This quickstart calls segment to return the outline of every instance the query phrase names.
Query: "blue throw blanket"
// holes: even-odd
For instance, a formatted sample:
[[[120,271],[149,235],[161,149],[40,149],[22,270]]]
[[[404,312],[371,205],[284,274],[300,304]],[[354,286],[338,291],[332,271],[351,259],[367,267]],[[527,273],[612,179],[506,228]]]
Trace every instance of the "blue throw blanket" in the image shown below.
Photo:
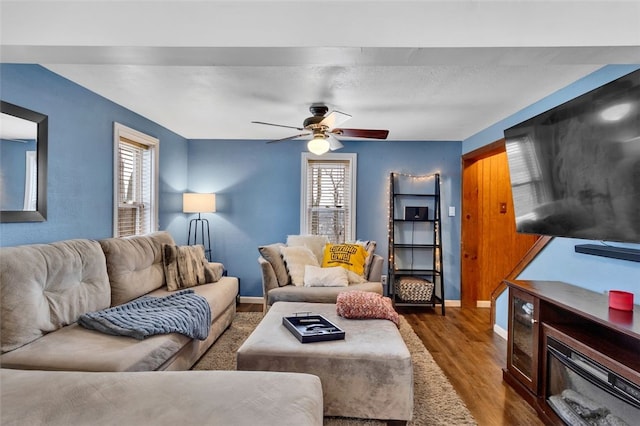
[[[205,340],[208,336],[211,324],[211,309],[206,299],[189,289],[174,293],[164,297],[144,296],[127,303],[114,307],[95,312],[83,314],[79,317],[78,322],[82,327],[113,335],[129,336],[140,340],[152,335],[176,332],[200,340]]]

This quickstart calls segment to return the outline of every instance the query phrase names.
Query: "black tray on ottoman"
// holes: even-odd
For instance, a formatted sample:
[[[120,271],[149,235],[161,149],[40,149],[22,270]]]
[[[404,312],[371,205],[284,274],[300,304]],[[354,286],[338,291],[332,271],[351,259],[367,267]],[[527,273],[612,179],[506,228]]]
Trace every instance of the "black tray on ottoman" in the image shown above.
[[[345,338],[345,332],[327,319],[320,315],[314,315],[306,314],[301,316],[297,315],[282,318],[283,325],[302,343],[336,340],[340,340]]]

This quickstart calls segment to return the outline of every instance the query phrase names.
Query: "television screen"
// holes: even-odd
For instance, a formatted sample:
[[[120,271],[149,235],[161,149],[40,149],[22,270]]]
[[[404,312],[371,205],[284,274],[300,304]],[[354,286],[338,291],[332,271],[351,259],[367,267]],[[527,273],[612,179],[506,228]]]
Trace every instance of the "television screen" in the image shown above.
[[[517,227],[518,232],[586,239],[640,243],[640,69],[506,130],[505,138]]]

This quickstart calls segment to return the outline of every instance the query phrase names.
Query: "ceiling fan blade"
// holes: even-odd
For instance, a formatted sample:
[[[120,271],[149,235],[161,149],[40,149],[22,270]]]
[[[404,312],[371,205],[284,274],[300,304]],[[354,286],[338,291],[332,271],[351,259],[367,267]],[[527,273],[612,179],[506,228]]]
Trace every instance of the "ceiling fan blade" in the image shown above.
[[[329,145],[329,150],[334,151],[343,148],[344,146],[337,138],[330,133],[327,133]]]
[[[340,125],[345,122],[352,117],[351,115],[337,111],[333,111],[327,115],[319,124],[325,126],[326,126],[330,129]]]
[[[274,126],[288,128],[296,129],[301,131],[305,129],[304,128],[293,126],[284,125],[271,123],[258,121],[253,121],[250,123],[267,125]]]
[[[267,141],[266,143],[274,143],[281,142],[294,139],[305,136],[307,136],[311,133],[304,133],[300,134],[284,138],[280,139]]]
[[[365,138],[382,139],[386,139],[390,130],[363,129],[336,128],[330,132],[334,134],[348,137]]]

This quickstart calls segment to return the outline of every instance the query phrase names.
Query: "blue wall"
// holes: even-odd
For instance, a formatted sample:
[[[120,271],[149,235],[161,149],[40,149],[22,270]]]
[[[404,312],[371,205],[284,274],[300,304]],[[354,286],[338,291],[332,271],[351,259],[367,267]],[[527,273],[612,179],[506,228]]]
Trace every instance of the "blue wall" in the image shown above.
[[[0,98],[49,116],[48,207],[47,222],[38,223],[0,223],[0,245],[5,246],[56,241],[73,238],[104,238],[112,236],[112,194],[113,122],[116,121],[160,139],[160,229],[167,229],[179,244],[186,243],[189,216],[182,213],[182,193],[186,191],[217,193],[217,213],[204,215],[211,222],[214,259],[224,263],[230,273],[241,278],[242,296],[262,296],[257,245],[286,240],[286,235],[299,233],[301,153],[306,147],[300,142],[267,145],[262,141],[187,140],[147,119],[37,65],[0,64]],[[388,176],[391,171],[424,174],[440,171],[442,175],[443,206],[460,207],[461,142],[347,142],[341,151],[358,153],[357,237],[378,241],[377,252],[387,259]],[[459,251],[460,218],[444,216],[443,237],[445,260],[445,290],[447,299],[460,299]]]
[[[267,145],[264,141],[190,140],[189,145],[188,162],[189,190],[199,192],[216,192],[217,212],[206,216],[212,227],[213,258],[225,264],[230,274],[241,278],[242,296],[262,296],[260,269],[257,262],[259,245],[286,241],[287,235],[300,233],[300,193],[302,152],[306,151],[305,143],[298,141]],[[358,239],[372,239],[378,243],[376,252],[387,259],[389,175],[391,171],[421,175],[440,171],[442,180],[443,210],[448,206],[460,207],[461,142],[347,141],[339,152],[357,154],[357,214],[356,235]],[[445,298],[456,300],[460,298],[460,221],[458,217],[445,216],[443,220],[443,241],[445,260]]]
[[[182,229],[185,222],[184,215],[174,213],[181,210],[181,194],[186,187],[187,144],[185,139],[149,120],[37,65],[0,64],[0,96],[3,100],[32,110],[47,115],[49,128],[47,221],[39,223],[0,223],[0,245],[4,246],[55,241],[73,238],[89,238],[98,239],[112,236],[113,186],[113,122],[116,121],[160,139],[160,229]]]
[[[3,100],[49,115],[48,220],[42,223],[0,223],[0,245],[6,246],[78,238],[104,238],[112,235],[112,191],[113,121],[119,122],[160,139],[160,229],[169,230],[179,244],[185,243],[188,218],[181,211],[183,191],[210,191],[218,193],[218,212],[207,216],[212,225],[214,258],[224,263],[232,274],[241,277],[243,296],[261,296],[257,245],[286,240],[286,235],[299,233],[300,163],[305,144],[297,142],[267,145],[262,141],[187,140],[149,120],[39,66],[0,64],[0,96]],[[442,175],[443,210],[452,205],[460,212],[460,155],[502,138],[503,129],[592,89],[638,68],[634,66],[608,66],[462,142],[346,142],[342,152],[358,153],[358,184],[357,237],[378,241],[377,253],[387,257],[388,174],[393,171],[415,174],[425,174],[440,171]],[[632,289],[640,300],[636,283],[640,275],[639,264],[575,254],[572,240],[556,239],[530,266],[520,277],[563,280],[599,291],[611,288]],[[459,299],[460,279],[460,219],[445,216],[443,225],[446,299]],[[498,308],[498,324],[506,327],[506,302],[501,299]],[[577,273],[566,265],[573,265],[582,272]]]
[[[573,247],[577,244],[591,243],[590,241],[561,238],[555,238],[517,278],[524,279],[551,280],[562,281],[599,292],[612,289],[618,289],[633,292],[637,304],[640,299],[640,263],[606,258],[576,253]],[[505,129],[574,98],[640,68],[638,65],[609,65],[585,77],[469,138],[463,141],[463,152],[467,153],[487,144],[503,138]],[[503,293],[497,301],[496,310],[496,324],[506,330],[508,310],[507,294]],[[630,244],[610,243],[615,245],[640,249],[640,244]]]

